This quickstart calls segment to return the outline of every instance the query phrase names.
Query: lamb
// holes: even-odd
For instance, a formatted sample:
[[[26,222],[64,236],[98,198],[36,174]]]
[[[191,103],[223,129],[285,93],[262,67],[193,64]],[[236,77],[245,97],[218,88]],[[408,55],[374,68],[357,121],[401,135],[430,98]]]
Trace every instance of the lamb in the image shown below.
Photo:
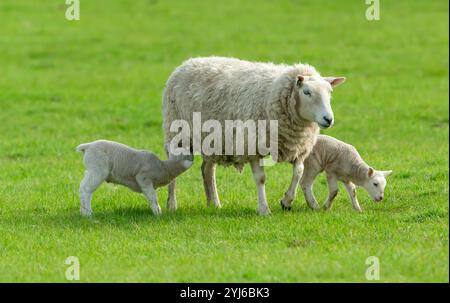
[[[85,174],[79,188],[80,196],[80,211],[82,215],[89,216],[92,214],[91,205],[91,198],[93,193],[100,185],[104,181],[112,183],[124,185],[136,192],[142,192],[146,197],[154,214],[161,215],[161,209],[158,203],[155,190],[159,187],[169,184],[176,177],[192,166],[193,162],[193,156],[179,156],[168,160],[162,161],[154,154],[150,152],[142,150],[137,150],[119,143],[105,140],[98,140],[93,142],[79,145],[76,150],[84,153]]]
[[[324,205],[325,209],[330,209],[333,201],[338,192],[338,185],[337,180],[343,182],[350,198],[353,207],[357,212],[362,212],[356,196],[356,186],[363,186],[375,202],[380,202],[384,197],[384,192],[386,185],[386,177],[390,175],[393,171],[377,171],[365,163],[357,151],[353,146],[329,136],[323,135],[319,135],[316,143],[311,153],[304,161],[304,172],[301,178],[300,183],[306,200],[312,209],[318,210],[319,206],[316,201],[312,189],[314,181],[317,175],[325,170],[328,185],[329,193],[328,197]]]
[[[293,164],[295,175],[292,179],[291,185],[282,202],[282,207],[289,208],[294,198],[296,189],[303,170],[303,160],[307,157],[315,143],[320,128],[327,128],[333,126],[334,118],[330,103],[332,88],[344,82],[345,77],[321,77],[314,67],[306,64],[284,65],[277,65],[270,63],[260,63],[245,61],[233,58],[215,57],[189,59],[176,69],[168,79],[163,95],[163,124],[165,135],[165,149],[170,159],[174,154],[169,145],[177,134],[171,131],[171,126],[174,121],[187,121],[192,126],[193,112],[201,112],[202,119],[219,121],[223,129],[225,120],[256,121],[265,120],[268,126],[271,119],[278,121],[278,157],[277,162],[289,162]],[[217,209],[221,207],[216,187],[215,174],[216,165],[233,165],[241,171],[244,164],[250,163],[258,194],[258,212],[261,216],[270,214],[265,193],[265,174],[259,160],[264,156],[260,153],[239,155],[235,153],[230,155],[225,152],[208,155],[200,150],[203,158],[202,175],[208,205],[213,204]],[[169,185],[169,193],[167,203],[169,209],[176,209],[175,179]],[[191,135],[189,139],[192,147],[193,140]],[[268,128],[263,132],[270,133]]]

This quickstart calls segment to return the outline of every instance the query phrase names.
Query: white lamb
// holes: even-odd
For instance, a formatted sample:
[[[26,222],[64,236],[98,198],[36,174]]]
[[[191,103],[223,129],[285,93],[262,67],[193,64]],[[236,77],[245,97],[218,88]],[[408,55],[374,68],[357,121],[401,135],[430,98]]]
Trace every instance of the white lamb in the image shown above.
[[[169,184],[172,180],[192,166],[193,162],[193,156],[179,156],[175,158],[163,161],[158,158],[155,154],[147,151],[134,149],[125,145],[115,142],[104,140],[98,140],[93,142],[79,145],[76,150],[84,153],[85,175],[80,185],[80,211],[82,215],[90,216],[92,214],[91,205],[91,198],[93,193],[100,185],[104,181],[123,185],[137,192],[143,192],[150,204],[151,209],[155,215],[161,215],[161,209],[158,203],[155,190],[159,187]]]
[[[355,148],[348,144],[326,135],[319,135],[316,143],[311,153],[304,161],[304,171],[300,183],[306,200],[312,209],[318,210],[319,206],[316,201],[312,189],[314,181],[317,175],[325,171],[327,179],[329,194],[324,206],[326,210],[332,207],[332,203],[338,192],[338,185],[337,180],[343,182],[350,198],[354,209],[359,212],[362,211],[356,196],[356,186],[361,186],[365,188],[374,201],[379,202],[384,199],[384,192],[386,185],[386,177],[390,175],[393,171],[377,171],[365,163]]]
[[[281,65],[245,61],[232,58],[214,57],[188,59],[172,73],[166,84],[163,97],[163,110],[166,152],[172,157],[168,146],[176,134],[170,131],[172,123],[177,120],[187,121],[192,126],[193,112],[200,112],[203,120],[218,120],[223,129],[226,120],[261,121],[278,120],[278,162],[291,162],[294,166],[294,174],[290,187],[282,201],[284,207],[289,208],[294,198],[296,189],[303,170],[303,160],[307,157],[315,143],[320,127],[327,128],[333,126],[334,118],[330,103],[332,88],[345,81],[344,77],[321,77],[314,67],[305,64]],[[258,193],[258,212],[262,215],[270,214],[265,192],[265,177],[264,168],[258,164],[263,155],[236,154],[228,155],[224,149],[221,154],[207,155],[203,153],[202,175],[208,205],[213,203],[215,207],[221,207],[216,187],[215,174],[216,164],[233,165],[240,170],[245,163],[250,163]],[[175,180],[169,186],[168,209],[176,209]],[[190,139],[192,147],[192,135]],[[246,148],[248,143],[243,144]]]

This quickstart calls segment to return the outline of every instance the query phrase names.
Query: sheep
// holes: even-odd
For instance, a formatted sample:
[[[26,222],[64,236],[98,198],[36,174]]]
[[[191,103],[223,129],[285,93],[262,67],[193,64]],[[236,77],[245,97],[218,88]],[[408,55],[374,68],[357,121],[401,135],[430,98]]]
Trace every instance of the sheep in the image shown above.
[[[317,175],[325,170],[328,185],[329,193],[328,197],[324,205],[325,209],[330,209],[333,201],[338,193],[338,181],[343,183],[347,191],[353,207],[357,212],[363,212],[356,197],[356,186],[364,187],[374,201],[379,202],[384,199],[384,191],[387,183],[385,178],[390,175],[393,171],[377,171],[365,163],[357,151],[353,146],[332,137],[324,135],[319,135],[311,153],[304,161],[304,171],[300,181],[301,187],[308,205],[314,210],[318,210],[319,206],[316,201],[312,189],[314,181]]]
[[[282,65],[245,61],[233,58],[215,57],[191,58],[173,71],[166,84],[163,95],[163,126],[165,134],[165,150],[170,159],[173,154],[169,144],[177,134],[171,131],[172,122],[180,120],[186,121],[192,126],[193,112],[201,112],[202,119],[219,121],[223,127],[225,120],[256,121],[278,120],[278,155],[277,162],[291,162],[297,175],[292,180],[290,188],[281,202],[283,207],[289,208],[303,169],[303,161],[311,151],[319,131],[319,127],[326,128],[333,126],[334,118],[330,103],[332,88],[345,81],[345,77],[321,77],[314,67],[306,64]],[[216,208],[221,207],[216,187],[215,174],[216,165],[233,165],[241,171],[244,164],[250,163],[258,194],[258,214],[269,215],[270,211],[266,200],[264,167],[259,164],[263,155],[259,153],[255,155],[246,154],[242,155],[219,153],[208,155],[202,152],[203,163],[201,168],[207,204],[213,203]],[[169,193],[167,203],[169,209],[176,210],[175,179],[169,185]],[[191,146],[193,141],[191,135],[190,140]],[[269,129],[263,131],[268,133]]]
[[[146,196],[154,215],[161,215],[161,209],[158,203],[155,190],[159,187],[169,184],[176,177],[192,166],[193,162],[193,156],[179,156],[172,159],[162,161],[154,154],[147,151],[134,149],[125,145],[115,142],[104,140],[99,140],[89,143],[81,144],[75,149],[79,152],[84,152],[85,175],[80,184],[79,190],[80,196],[80,211],[82,215],[91,216],[92,212],[91,207],[91,198],[94,191],[100,186],[103,181],[123,185],[136,192],[142,192]]]

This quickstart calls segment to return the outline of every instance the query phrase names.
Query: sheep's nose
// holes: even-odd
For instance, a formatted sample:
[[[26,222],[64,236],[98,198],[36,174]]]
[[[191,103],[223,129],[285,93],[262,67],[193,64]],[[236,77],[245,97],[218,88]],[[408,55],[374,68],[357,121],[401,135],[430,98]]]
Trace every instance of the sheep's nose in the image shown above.
[[[330,117],[324,116],[323,119],[326,123],[327,122],[328,125],[332,125],[333,121],[333,117]]]

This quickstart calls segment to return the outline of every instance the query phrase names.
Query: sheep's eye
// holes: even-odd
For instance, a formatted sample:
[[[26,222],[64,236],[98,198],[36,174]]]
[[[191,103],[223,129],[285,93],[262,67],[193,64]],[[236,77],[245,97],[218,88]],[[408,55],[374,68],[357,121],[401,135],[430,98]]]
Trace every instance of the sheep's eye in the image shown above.
[[[372,184],[376,187],[378,187],[379,184],[378,183],[374,183]]]
[[[308,90],[304,90],[303,93],[308,96],[311,96],[311,92]]]

